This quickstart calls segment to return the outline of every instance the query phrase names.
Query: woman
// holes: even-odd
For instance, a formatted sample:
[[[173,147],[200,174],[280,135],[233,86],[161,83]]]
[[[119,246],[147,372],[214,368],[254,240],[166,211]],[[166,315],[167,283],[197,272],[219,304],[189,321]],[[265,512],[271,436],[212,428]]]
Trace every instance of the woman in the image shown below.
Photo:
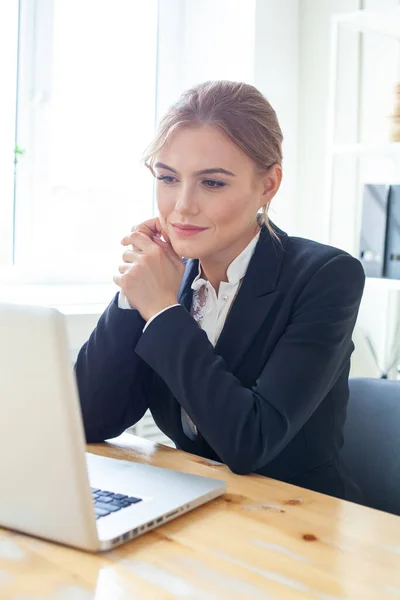
[[[359,262],[343,251],[308,240],[288,236],[268,220],[268,208],[282,181],[282,134],[273,108],[253,86],[218,80],[189,89],[165,115],[145,162],[157,180],[156,190],[159,216],[138,226],[121,242],[126,248],[119,274],[113,279],[120,289],[77,358],[76,370],[87,442],[98,442],[116,436],[138,421],[149,407],[158,426],[180,449],[226,463],[237,474],[254,472],[342,498],[357,499],[357,489],[345,474],[338,457],[348,397],[348,373],[353,346],[351,338],[364,286],[364,272]]]

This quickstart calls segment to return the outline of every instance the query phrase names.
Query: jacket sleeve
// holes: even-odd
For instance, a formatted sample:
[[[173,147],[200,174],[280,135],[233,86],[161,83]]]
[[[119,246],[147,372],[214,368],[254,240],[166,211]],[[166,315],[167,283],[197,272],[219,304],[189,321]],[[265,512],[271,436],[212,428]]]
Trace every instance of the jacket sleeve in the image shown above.
[[[278,342],[254,386],[250,389],[243,387],[240,381],[226,369],[223,359],[216,354],[206,335],[182,307],[173,308],[160,316],[151,324],[138,342],[136,351],[165,381],[171,391],[196,425],[204,438],[222,460],[236,473],[245,474],[257,470],[272,460],[289,442],[309,418],[331,389],[353,349],[351,338],[357,315],[365,281],[364,272],[360,262],[345,253],[328,260],[311,278],[294,304],[292,314],[284,333]]]
[[[102,315],[90,338],[83,346],[78,355],[75,368],[83,420],[87,442],[100,442],[119,435],[126,429],[136,423],[144,414],[148,406],[149,391],[153,373],[151,368],[133,351],[141,335],[145,322],[136,310],[125,310],[118,307],[118,294]]]

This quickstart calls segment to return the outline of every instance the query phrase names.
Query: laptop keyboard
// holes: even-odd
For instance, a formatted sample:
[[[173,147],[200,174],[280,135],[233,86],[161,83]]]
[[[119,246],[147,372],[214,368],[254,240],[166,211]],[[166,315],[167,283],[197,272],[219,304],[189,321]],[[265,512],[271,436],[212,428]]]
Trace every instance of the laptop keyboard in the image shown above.
[[[91,488],[92,492],[92,496],[94,504],[96,516],[96,519],[103,517],[142,501],[141,498],[126,496],[128,495],[118,494],[95,488]]]

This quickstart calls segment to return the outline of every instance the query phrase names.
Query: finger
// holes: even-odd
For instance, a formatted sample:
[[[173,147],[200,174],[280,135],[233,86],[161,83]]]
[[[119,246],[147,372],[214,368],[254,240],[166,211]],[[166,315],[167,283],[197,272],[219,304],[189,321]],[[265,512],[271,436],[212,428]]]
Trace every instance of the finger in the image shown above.
[[[133,250],[139,251],[143,251],[144,247],[145,247],[146,243],[151,242],[155,239],[159,238],[153,238],[153,236],[149,236],[141,231],[137,230],[125,237],[121,242],[122,246],[132,245]]]
[[[142,253],[141,251],[133,249],[128,249],[123,252],[122,257],[123,261],[128,263],[132,263],[136,261],[139,255],[143,254]]]
[[[131,228],[131,233],[124,237],[121,241],[121,245],[128,245],[132,243],[130,241],[132,233],[138,232],[138,231],[143,233],[151,239],[159,239],[162,235],[165,241],[170,242],[170,239],[166,231],[162,228],[161,223],[159,218],[157,217],[144,222]]]
[[[132,245],[132,234],[127,234],[129,235],[124,236],[121,241],[121,245],[125,246]]]
[[[122,287],[122,275],[115,275],[114,274],[113,279],[114,282],[117,286]]]
[[[122,274],[126,273],[130,269],[132,265],[130,264],[123,263],[119,265],[118,269],[120,274]]]
[[[131,232],[141,231],[150,237],[158,236],[162,234],[162,230],[159,218],[155,217],[144,222],[138,225],[132,227]]]
[[[156,218],[145,222],[137,226],[132,227],[132,232],[139,231],[145,234],[152,239],[157,238],[155,239],[160,239],[161,235],[168,243],[170,239],[166,231],[162,228],[160,218]]]
[[[170,239],[166,231],[167,230],[162,229],[162,236],[167,243],[170,243]]]
[[[145,234],[139,231],[135,231],[137,232],[132,233],[130,237],[131,237],[131,244],[133,245],[133,249],[136,253],[139,252],[145,253],[154,250],[155,245],[156,245],[152,238],[150,238]],[[155,241],[159,238],[154,238]]]
[[[167,255],[171,260],[177,264],[181,264],[182,262],[181,257],[179,257],[174,250],[171,244],[158,239],[157,239],[153,241],[155,243],[164,250]]]

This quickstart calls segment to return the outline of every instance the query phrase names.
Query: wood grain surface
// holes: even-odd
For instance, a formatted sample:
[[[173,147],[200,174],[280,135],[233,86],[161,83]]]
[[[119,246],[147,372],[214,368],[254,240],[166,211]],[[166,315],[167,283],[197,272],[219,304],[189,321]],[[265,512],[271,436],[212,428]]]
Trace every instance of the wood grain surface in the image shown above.
[[[400,518],[259,476],[235,476],[223,465],[136,437],[125,434],[110,443],[87,446],[88,452],[135,461],[225,480],[228,484],[228,494],[107,553],[94,555],[8,531],[0,529],[0,600],[125,600],[192,599],[196,600],[237,599],[295,600],[306,599],[331,600],[379,600],[400,598]]]

